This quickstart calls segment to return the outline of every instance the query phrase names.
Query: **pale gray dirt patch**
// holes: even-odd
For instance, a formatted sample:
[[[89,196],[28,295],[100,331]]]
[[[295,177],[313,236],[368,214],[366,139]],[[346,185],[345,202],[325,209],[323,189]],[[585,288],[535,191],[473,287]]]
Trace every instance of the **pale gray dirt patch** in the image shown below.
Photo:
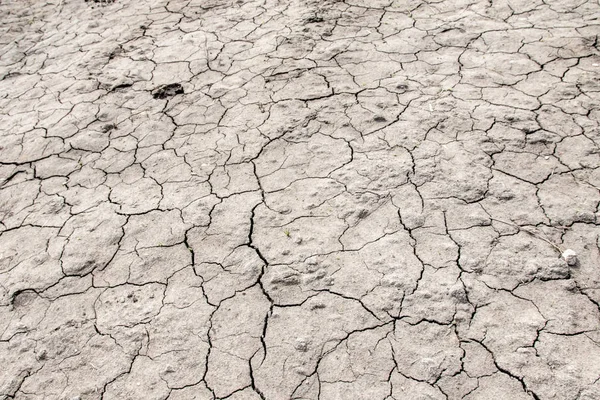
[[[323,0],[0,0],[0,399],[313,400],[471,399],[598,400],[600,396],[600,9],[598,1],[552,0]]]

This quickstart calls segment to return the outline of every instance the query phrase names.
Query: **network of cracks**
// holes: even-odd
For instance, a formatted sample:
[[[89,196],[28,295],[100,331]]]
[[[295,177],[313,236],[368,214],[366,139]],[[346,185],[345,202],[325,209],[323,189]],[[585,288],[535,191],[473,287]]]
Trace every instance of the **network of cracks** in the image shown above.
[[[13,1],[0,1],[0,380],[0,399],[147,399],[168,400],[409,399],[523,399],[600,400],[600,54],[598,46],[600,4],[584,0],[223,0]]]

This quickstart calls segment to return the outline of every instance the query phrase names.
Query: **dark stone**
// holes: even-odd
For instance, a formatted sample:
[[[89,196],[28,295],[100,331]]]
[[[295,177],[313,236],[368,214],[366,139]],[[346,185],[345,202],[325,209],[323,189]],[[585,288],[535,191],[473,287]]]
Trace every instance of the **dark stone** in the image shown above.
[[[116,130],[117,128],[117,126],[113,124],[107,124],[102,127],[102,131],[105,133],[107,133],[113,130]]]
[[[321,17],[316,16],[312,16],[306,19],[306,23],[317,23],[324,22],[324,19]]]
[[[168,84],[160,87],[154,91],[153,96],[154,99],[166,99],[174,96],[178,94],[183,94],[184,92],[183,87],[178,83],[174,83],[172,84]]]

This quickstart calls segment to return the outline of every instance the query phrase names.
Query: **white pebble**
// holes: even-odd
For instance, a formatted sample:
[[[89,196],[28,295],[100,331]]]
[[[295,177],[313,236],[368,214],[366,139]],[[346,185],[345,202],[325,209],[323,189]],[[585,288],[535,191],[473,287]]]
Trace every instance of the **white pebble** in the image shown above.
[[[573,266],[573,265],[577,264],[577,253],[570,249],[566,249],[562,254],[563,259],[566,261],[569,266]]]

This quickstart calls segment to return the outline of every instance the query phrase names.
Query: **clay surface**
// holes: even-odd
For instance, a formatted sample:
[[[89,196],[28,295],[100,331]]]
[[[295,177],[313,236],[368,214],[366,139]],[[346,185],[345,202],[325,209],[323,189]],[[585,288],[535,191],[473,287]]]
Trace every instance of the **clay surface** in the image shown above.
[[[585,0],[0,0],[0,399],[299,400],[378,400],[465,399],[600,400],[600,4]]]

